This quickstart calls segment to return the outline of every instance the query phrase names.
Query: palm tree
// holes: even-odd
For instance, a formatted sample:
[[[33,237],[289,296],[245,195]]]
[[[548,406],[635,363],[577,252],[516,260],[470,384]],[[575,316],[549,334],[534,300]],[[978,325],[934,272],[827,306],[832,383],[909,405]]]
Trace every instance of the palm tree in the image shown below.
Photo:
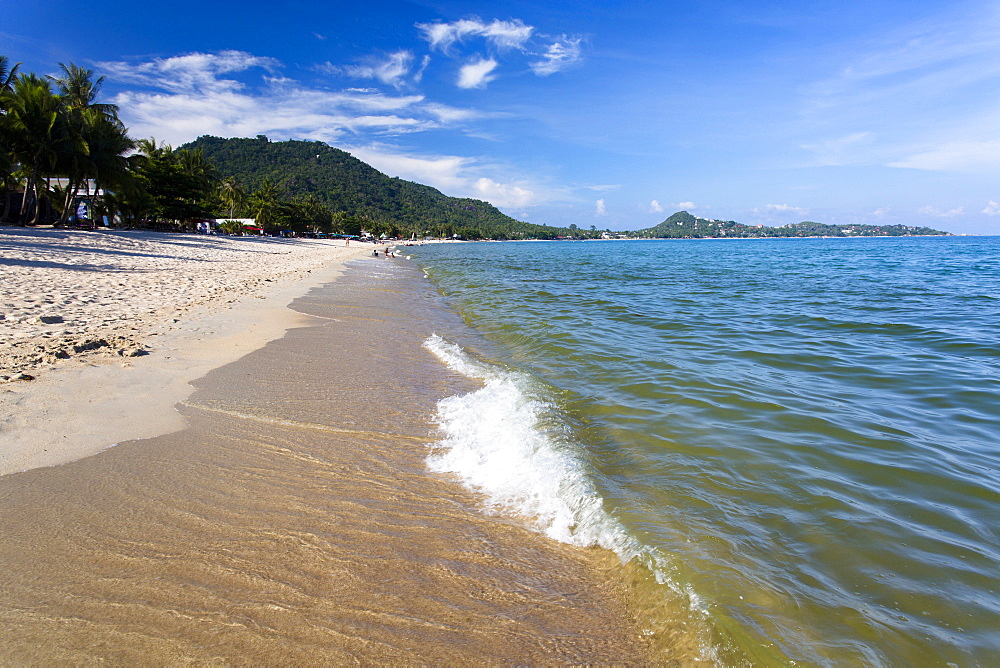
[[[242,210],[247,204],[248,198],[246,192],[234,177],[227,177],[220,182],[218,189],[218,196],[223,205],[229,207],[229,218],[234,218],[236,210]]]
[[[118,107],[113,104],[95,102],[104,80],[103,76],[93,79],[93,71],[71,64],[60,64],[63,74],[59,77],[49,77],[57,85],[71,131],[87,144],[87,153],[70,150],[63,153],[61,170],[68,178],[63,207],[63,220],[67,220],[81,184],[85,183],[89,197],[91,179],[95,186],[95,194],[100,192],[100,182],[121,180],[126,167],[124,153],[134,148],[134,144],[127,136],[126,129],[118,117]]]
[[[162,145],[158,145],[155,138],[142,138],[135,143],[140,155],[148,158],[152,158],[169,156],[173,151],[172,147],[164,142]]]
[[[109,122],[97,111],[88,109],[85,115],[91,117],[86,120],[86,139],[89,147],[91,171],[86,175],[93,177],[95,188],[95,195],[105,192],[98,200],[98,207],[113,218],[114,213],[104,200],[107,196],[108,189],[116,189],[122,187],[131,180],[126,153],[134,149],[135,143],[126,133],[124,126],[119,122]]]
[[[258,226],[263,227],[273,222],[279,209],[280,191],[277,185],[268,179],[265,179],[259,188],[250,195],[248,204],[252,215],[255,219]]]
[[[12,189],[16,187],[16,182],[13,177],[13,173],[16,162],[10,151],[4,120],[13,90],[13,85],[20,63],[10,66],[7,56],[0,54],[0,185],[4,194],[4,208],[0,220],[7,220],[10,210]]]
[[[118,108],[115,104],[94,102],[104,81],[104,76],[93,79],[93,71],[78,66],[72,63],[67,65],[60,63],[63,73],[61,77],[49,77],[55,83],[67,109],[74,110],[90,109],[97,112],[110,122],[118,122]]]
[[[182,149],[176,152],[178,163],[184,172],[188,175],[207,186],[213,186],[218,182],[219,178],[218,174],[214,165],[206,158],[202,149]]]
[[[31,74],[21,74],[14,82],[4,118],[5,139],[16,160],[20,162],[26,174],[25,186],[19,220],[21,224],[25,224],[32,204],[36,205],[33,223],[37,224],[41,215],[39,192],[43,168],[53,168],[61,150],[87,151],[86,143],[72,133],[66,121],[60,97],[53,92],[48,81]]]

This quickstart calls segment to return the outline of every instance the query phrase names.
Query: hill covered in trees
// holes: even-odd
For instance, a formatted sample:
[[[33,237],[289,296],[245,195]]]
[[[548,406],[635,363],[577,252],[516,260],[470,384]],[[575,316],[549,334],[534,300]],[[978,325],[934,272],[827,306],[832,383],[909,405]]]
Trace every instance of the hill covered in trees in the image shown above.
[[[273,190],[282,198],[295,199],[309,198],[329,209],[333,215],[333,228],[355,233],[362,227],[376,234],[384,233],[393,236],[425,235],[507,239],[530,238],[553,238],[566,230],[520,222],[502,213],[493,206],[481,200],[449,197],[429,186],[387,176],[346,152],[317,141],[288,141],[272,142],[262,135],[255,138],[224,138],[204,136],[180,148],[191,151],[200,151],[223,179],[232,178],[248,191]]]
[[[855,224],[837,225],[830,225],[806,221],[777,227],[772,227],[761,225],[747,225],[736,222],[701,218],[686,211],[681,211],[672,215],[661,223],[651,228],[640,230],[629,235],[646,238],[756,238],[779,237],[822,237],[925,236],[943,236],[949,233],[924,227],[897,225],[876,226]]]

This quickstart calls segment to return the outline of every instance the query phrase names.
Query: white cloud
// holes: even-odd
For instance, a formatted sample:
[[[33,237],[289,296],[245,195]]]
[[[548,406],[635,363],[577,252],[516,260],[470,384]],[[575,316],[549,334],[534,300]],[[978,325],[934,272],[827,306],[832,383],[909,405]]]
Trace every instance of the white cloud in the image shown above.
[[[390,147],[375,145],[371,146],[349,148],[352,154],[388,175],[416,181],[434,187],[451,196],[467,197],[484,200],[499,207],[516,208],[535,206],[550,198],[551,194],[544,189],[521,180],[503,182],[481,175],[482,165],[470,158],[455,156],[415,156],[397,152]]]
[[[413,79],[414,83],[420,83],[427,68],[431,61],[431,57],[428,55],[424,55],[421,61],[421,65],[413,75]]]
[[[532,70],[537,76],[547,76],[564,70],[582,61],[581,38],[569,38],[565,34],[549,45],[541,60],[529,64]]]
[[[605,191],[611,191],[618,190],[622,187],[621,184],[609,184],[605,185],[591,185],[583,186],[587,189],[600,192]]]
[[[885,207],[881,207],[874,210],[871,215],[877,219],[882,219],[891,212],[891,208]]]
[[[889,164],[890,167],[909,168],[935,171],[978,172],[1000,169],[1000,139],[983,141],[953,141]]]
[[[964,214],[964,207],[959,207],[945,211],[932,206],[925,206],[919,209],[918,213],[924,215],[942,218],[953,218]]]
[[[451,194],[468,187],[468,180],[460,175],[471,161],[467,158],[456,156],[416,157],[392,151],[379,146],[351,147],[350,152],[356,157],[389,175],[420,182],[437,188]]]
[[[123,62],[102,62],[97,65],[110,77],[122,82],[186,93],[218,93],[243,89],[243,83],[230,79],[222,79],[219,75],[241,72],[254,68],[263,68],[273,75],[282,64],[274,58],[258,57],[246,52],[229,50],[216,53],[194,53],[162,59],[158,58],[148,62],[133,65]]]
[[[491,75],[494,69],[498,66],[498,62],[492,59],[481,59],[464,65],[460,70],[458,79],[456,85],[460,88],[466,89],[479,88],[484,88],[488,83],[496,78],[495,75]]]
[[[120,106],[122,117],[135,137],[154,137],[172,144],[184,143],[204,134],[227,136],[251,136],[264,133],[277,139],[298,138],[331,142],[354,135],[380,136],[414,132],[460,124],[479,116],[478,112],[427,102],[422,95],[389,95],[374,89],[349,89],[338,91],[311,89],[293,80],[272,75],[282,64],[270,58],[259,58],[247,53],[230,51],[217,54],[193,54],[135,64],[120,62],[104,63],[100,66],[108,78],[120,82],[141,84],[160,91],[134,90],[120,93],[113,101]],[[263,68],[261,75],[243,75],[246,83],[228,80],[227,73]]]
[[[521,48],[523,44],[529,40],[534,30],[532,26],[525,25],[522,21],[516,19],[511,21],[505,21],[493,20],[483,31],[483,36],[499,48]]]
[[[574,66],[582,61],[582,38],[565,35],[554,37],[535,34],[535,28],[518,19],[503,21],[495,19],[488,23],[477,17],[450,22],[417,23],[416,27],[431,48],[451,57],[464,57],[461,50],[453,47],[474,38],[484,40],[493,60],[505,52],[514,51],[535,58],[526,65],[538,76],[548,76]],[[481,44],[475,51],[482,51]],[[462,70],[469,69],[467,64]]]
[[[862,43],[845,42],[839,62],[830,67],[836,73],[809,88],[801,112],[805,127],[811,130],[821,128],[825,136],[800,142],[803,147],[815,151],[820,165],[877,164],[905,168],[991,174],[1000,166],[1000,101],[982,94],[1000,85],[1000,15],[990,3],[975,3],[959,8],[942,5],[921,21],[904,23]]]
[[[1000,215],[1000,203],[990,200],[982,212],[987,215],[992,216]]]
[[[650,213],[660,213],[664,211],[663,206],[655,199],[650,202]]]
[[[603,216],[607,215],[605,201],[603,198],[597,200],[595,204],[595,216]]]
[[[444,53],[448,53],[451,46],[457,42],[461,42],[470,37],[483,37],[497,48],[506,49],[519,49],[531,38],[534,28],[517,19],[506,21],[494,20],[487,24],[478,18],[464,19],[450,23],[441,22],[417,24],[416,26],[423,34],[424,39],[428,41],[432,49],[437,49]]]
[[[485,177],[481,177],[475,181],[475,190],[479,193],[478,198],[492,203],[497,206],[510,207],[520,207],[529,206],[535,202],[536,196],[532,190],[524,186],[511,184],[502,184]]]
[[[476,110],[459,108],[437,103],[429,102],[421,105],[421,108],[439,121],[444,124],[451,124],[483,118],[490,117],[491,114],[480,112]]]
[[[682,210],[691,211],[697,209],[697,205],[693,202],[690,201],[680,202],[675,205]]]
[[[383,83],[398,88],[404,83],[405,78],[409,75],[414,56],[409,51],[401,50],[387,55],[382,59],[371,59],[365,64],[353,66],[345,66],[341,68],[347,75],[356,78],[377,79]]]
[[[808,213],[808,209],[793,206],[786,204],[768,204],[765,208],[766,211],[785,213],[794,213],[800,215],[804,215]]]

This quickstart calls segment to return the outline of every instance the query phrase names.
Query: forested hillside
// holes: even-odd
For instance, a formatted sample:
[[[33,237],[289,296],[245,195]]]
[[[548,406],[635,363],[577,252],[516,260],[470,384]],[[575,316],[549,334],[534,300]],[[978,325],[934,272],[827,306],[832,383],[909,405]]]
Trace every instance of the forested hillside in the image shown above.
[[[552,238],[562,230],[520,222],[504,214],[488,203],[473,199],[448,197],[431,187],[387,176],[346,152],[321,142],[293,141],[271,142],[265,137],[227,139],[209,136],[203,136],[181,148],[202,151],[206,159],[214,165],[220,176],[235,178],[247,191],[276,186],[284,197],[295,198],[311,196],[333,211],[339,227],[350,229],[354,225],[382,231],[392,236],[424,235],[445,236],[459,235],[466,238]]]

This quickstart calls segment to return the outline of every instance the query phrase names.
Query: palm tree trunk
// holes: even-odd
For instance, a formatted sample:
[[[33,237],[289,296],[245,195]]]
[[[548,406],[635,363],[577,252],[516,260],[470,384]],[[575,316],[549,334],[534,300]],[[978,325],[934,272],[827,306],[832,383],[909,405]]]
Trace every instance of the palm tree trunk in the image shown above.
[[[38,195],[37,188],[36,184],[35,208],[34,215],[32,222],[32,226],[36,226],[40,223],[43,207],[43,198]]]
[[[60,223],[66,223],[72,213],[71,208],[78,189],[77,184],[70,178],[68,179],[67,188],[62,213],[60,217]]]
[[[13,194],[9,189],[5,194],[5,202],[3,214],[0,220],[5,222],[9,220],[10,213]]]
[[[19,214],[19,225],[23,226],[26,225],[28,219],[29,203],[32,198],[32,192],[36,190],[34,186],[37,179],[38,167],[37,163],[33,165],[31,174],[26,181],[25,186],[24,193]]]

